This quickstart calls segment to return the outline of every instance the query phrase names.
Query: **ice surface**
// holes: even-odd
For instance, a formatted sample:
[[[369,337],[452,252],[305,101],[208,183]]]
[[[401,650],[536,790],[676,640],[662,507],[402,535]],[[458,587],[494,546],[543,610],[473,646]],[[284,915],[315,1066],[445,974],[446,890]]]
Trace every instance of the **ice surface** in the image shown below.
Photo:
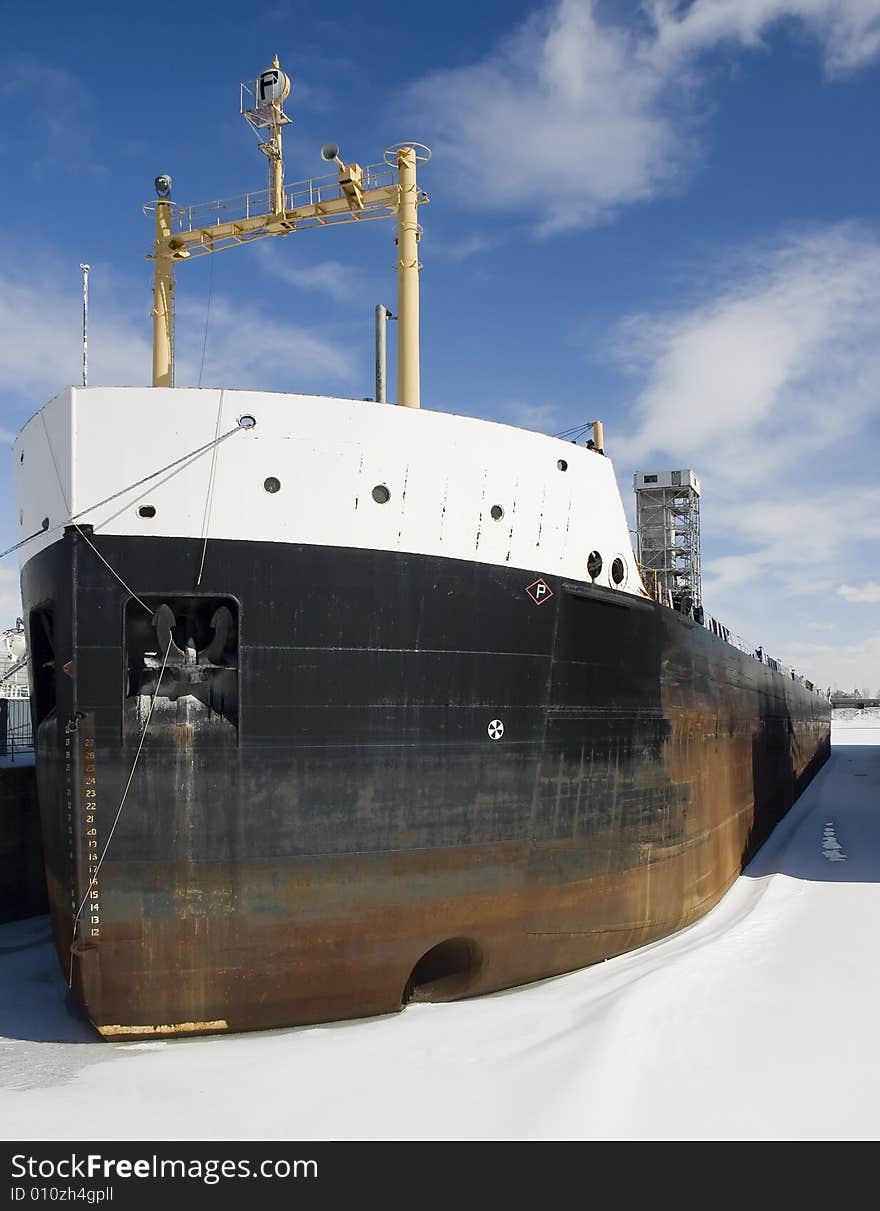
[[[193,1139],[876,1139],[880,1133],[880,1057],[876,1021],[880,977],[874,955],[880,920],[880,718],[835,721],[832,759],[721,903],[706,918],[672,938],[580,972],[494,996],[446,1005],[413,1004],[400,1015],[270,1033],[155,1042],[103,1043],[69,1013],[44,917],[0,927],[0,1128],[5,1139],[82,1139],[108,1140]]]

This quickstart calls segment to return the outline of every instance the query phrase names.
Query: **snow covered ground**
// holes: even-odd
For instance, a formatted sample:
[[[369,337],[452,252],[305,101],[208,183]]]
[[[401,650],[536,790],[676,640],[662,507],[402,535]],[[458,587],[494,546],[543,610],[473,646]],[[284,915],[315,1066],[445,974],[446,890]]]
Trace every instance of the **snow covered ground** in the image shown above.
[[[412,1005],[396,1016],[261,1034],[138,1043],[103,1043],[68,1013],[45,917],[0,927],[0,1136],[7,1139],[181,1140],[316,1139],[877,1139],[880,1134],[880,1045],[876,941],[880,925],[880,715],[834,721],[832,759],[721,903],[701,922],[665,941],[586,970],[494,996],[448,1005]]]

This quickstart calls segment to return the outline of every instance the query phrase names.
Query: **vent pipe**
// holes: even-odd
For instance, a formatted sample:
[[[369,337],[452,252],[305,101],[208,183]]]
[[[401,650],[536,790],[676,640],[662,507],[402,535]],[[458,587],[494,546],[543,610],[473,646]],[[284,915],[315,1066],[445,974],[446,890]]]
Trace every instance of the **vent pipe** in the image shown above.
[[[375,398],[377,402],[387,403],[387,321],[395,318],[392,314],[384,305],[378,304],[375,309],[375,369],[376,387]]]

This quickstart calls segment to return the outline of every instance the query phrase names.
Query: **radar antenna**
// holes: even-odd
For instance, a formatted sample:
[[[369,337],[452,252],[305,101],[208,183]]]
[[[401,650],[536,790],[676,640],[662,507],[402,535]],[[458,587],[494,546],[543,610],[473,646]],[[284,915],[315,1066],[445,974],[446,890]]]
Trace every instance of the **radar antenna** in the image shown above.
[[[276,53],[271,67],[263,71],[254,83],[253,89],[242,83],[240,87],[241,103],[241,113],[258,137],[259,150],[268,158],[268,194],[274,214],[281,214],[284,209],[282,130],[292,120],[283,112],[283,104],[291,91],[291,80],[280,68],[279,60]]]

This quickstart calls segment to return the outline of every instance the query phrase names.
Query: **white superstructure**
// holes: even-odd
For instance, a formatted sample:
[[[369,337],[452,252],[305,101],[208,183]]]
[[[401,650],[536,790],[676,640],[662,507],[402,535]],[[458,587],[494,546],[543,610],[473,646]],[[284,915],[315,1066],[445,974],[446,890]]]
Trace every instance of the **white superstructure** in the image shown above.
[[[313,544],[406,552],[527,569],[601,584],[645,596],[630,541],[626,518],[610,459],[582,446],[501,424],[455,415],[337,398],[216,390],[96,387],[67,389],[31,418],[14,443],[13,458],[20,538],[45,529],[22,549],[22,563],[60,538],[70,517],[102,534]],[[155,476],[159,470],[206,444],[205,452]],[[215,446],[212,439],[231,430],[233,435]]]

